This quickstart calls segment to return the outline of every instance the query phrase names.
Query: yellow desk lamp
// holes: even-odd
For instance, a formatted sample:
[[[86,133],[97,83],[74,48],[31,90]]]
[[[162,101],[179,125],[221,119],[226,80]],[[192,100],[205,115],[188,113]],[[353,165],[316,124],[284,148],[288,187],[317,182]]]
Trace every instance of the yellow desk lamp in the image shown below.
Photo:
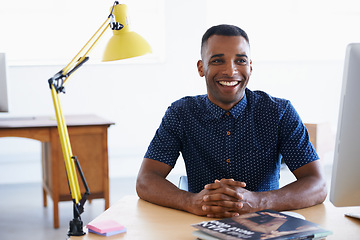
[[[59,93],[65,93],[64,86],[71,75],[89,59],[88,55],[98,41],[109,27],[113,30],[113,35],[106,46],[102,61],[111,61],[129,58],[143,55],[147,53],[151,53],[151,47],[141,36],[134,32],[130,31],[129,27],[129,23],[127,15],[127,6],[115,1],[110,11],[110,14],[106,20],[68,65],[61,70],[48,80],[51,91],[54,106],[56,115],[57,123],[62,150],[64,158],[67,177],[71,195],[73,200],[74,207],[73,211],[74,217],[72,221],[70,221],[68,235],[71,236],[80,236],[86,234],[83,230],[83,223],[80,216],[84,212],[84,207],[87,197],[90,193],[89,189],[77,158],[72,152],[66,123],[62,111],[59,98]],[[80,176],[86,192],[81,196],[76,169]]]

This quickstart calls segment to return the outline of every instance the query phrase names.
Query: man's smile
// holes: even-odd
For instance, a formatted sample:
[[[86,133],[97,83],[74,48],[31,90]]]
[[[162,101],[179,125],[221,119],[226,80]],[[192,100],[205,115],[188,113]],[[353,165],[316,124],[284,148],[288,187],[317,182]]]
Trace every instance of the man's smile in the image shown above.
[[[223,86],[228,86],[230,87],[238,85],[240,82],[241,81],[218,81],[219,84]]]

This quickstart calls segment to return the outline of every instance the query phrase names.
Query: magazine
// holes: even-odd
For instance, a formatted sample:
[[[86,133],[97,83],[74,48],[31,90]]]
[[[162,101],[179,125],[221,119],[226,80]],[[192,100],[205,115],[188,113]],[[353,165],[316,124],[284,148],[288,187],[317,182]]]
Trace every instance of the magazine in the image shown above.
[[[191,225],[199,230],[194,232],[194,235],[200,239],[216,239],[237,240],[241,239],[245,240],[262,239],[321,239],[333,233],[332,232],[324,229],[318,225],[309,221],[287,215],[271,210],[265,210],[252,213],[248,213],[235,217],[222,219],[220,220],[206,221],[196,224]]]

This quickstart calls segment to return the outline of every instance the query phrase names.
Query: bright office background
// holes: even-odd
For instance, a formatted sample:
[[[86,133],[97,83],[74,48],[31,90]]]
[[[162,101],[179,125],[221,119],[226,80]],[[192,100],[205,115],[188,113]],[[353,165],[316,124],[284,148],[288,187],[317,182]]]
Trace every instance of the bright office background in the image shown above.
[[[154,53],[146,57],[102,64],[99,60],[106,38],[102,40],[90,56],[90,61],[75,73],[67,85],[67,93],[61,97],[64,114],[96,114],[117,123],[109,128],[109,147],[110,177],[136,176],[144,154],[156,130],[167,107],[174,101],[184,96],[206,93],[205,80],[197,75],[196,63],[200,56],[200,38],[209,26],[224,23],[236,24],[249,33],[253,63],[253,74],[248,87],[253,90],[261,89],[275,96],[290,99],[304,121],[308,123],[329,123],[332,134],[336,131],[345,50],[347,43],[360,42],[360,5],[357,0],[258,0],[254,1],[232,0],[191,0],[175,1],[155,0],[119,1],[128,5],[133,29],[146,38],[152,46]],[[0,117],[53,115],[54,112],[47,80],[69,62],[106,18],[113,1],[83,0],[56,0],[10,1],[0,0],[0,52],[6,52],[9,66],[8,81],[10,113],[1,113]],[[11,183],[21,181],[41,181],[41,160],[40,143],[34,140],[17,138],[0,138],[0,183]],[[9,166],[27,170],[23,173],[9,172]],[[325,162],[331,164],[331,156]],[[184,171],[180,164],[179,171]]]

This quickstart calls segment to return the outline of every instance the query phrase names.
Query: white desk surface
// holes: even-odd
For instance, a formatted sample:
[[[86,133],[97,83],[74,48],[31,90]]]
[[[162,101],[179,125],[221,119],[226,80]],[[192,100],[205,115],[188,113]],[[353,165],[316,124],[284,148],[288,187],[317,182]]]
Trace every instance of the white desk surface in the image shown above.
[[[128,232],[108,237],[104,237],[96,234],[90,233],[80,237],[71,237],[70,240],[100,240],[128,239],[135,240],[139,239],[143,240],[162,239],[192,240],[197,239],[191,234],[195,229],[189,225],[197,222],[212,220],[205,217],[200,217],[189,213],[155,205],[142,200],[135,196],[126,196],[113,205],[107,210],[92,221],[93,222],[105,219],[114,219],[127,228]],[[330,202],[324,202],[326,203],[311,207],[294,211],[300,213],[308,220],[316,223],[326,229],[330,230],[334,233],[326,238],[335,240],[344,239],[346,240],[360,239],[360,220],[346,217],[343,214],[350,211],[360,213],[360,207],[335,208]]]

